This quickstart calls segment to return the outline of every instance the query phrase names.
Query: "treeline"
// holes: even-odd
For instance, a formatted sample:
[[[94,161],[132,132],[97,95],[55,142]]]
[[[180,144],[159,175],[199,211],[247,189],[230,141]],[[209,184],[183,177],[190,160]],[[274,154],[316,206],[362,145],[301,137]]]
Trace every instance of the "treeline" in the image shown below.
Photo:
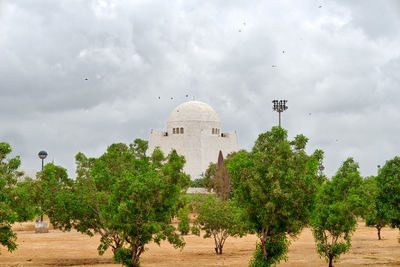
[[[89,158],[81,153],[76,154],[77,179],[68,178],[65,168],[48,163],[38,175],[38,180],[28,180],[18,183],[20,161],[18,157],[6,159],[12,148],[6,143],[0,143],[0,243],[12,252],[16,247],[16,236],[11,227],[14,222],[29,220],[42,213],[47,214],[55,228],[66,230],[74,229],[90,236],[97,234],[101,236],[98,252],[102,254],[108,249],[112,249],[114,261],[126,266],[139,266],[139,260],[146,244],[166,240],[177,248],[184,248],[184,235],[190,233],[213,239],[215,254],[222,254],[225,242],[230,236],[241,237],[247,234],[256,234],[259,240],[249,266],[273,266],[286,259],[291,238],[298,236],[305,227],[311,227],[314,236],[317,251],[331,266],[344,253],[348,252],[351,246],[351,237],[356,229],[358,216],[364,218],[366,224],[377,228],[377,239],[381,239],[380,228],[387,226],[400,228],[400,157],[390,160],[379,170],[378,175],[365,178],[360,176],[358,163],[351,158],[345,160],[334,176],[329,179],[318,172],[318,168],[323,162],[323,151],[317,150],[309,155],[305,151],[308,140],[304,135],[298,135],[292,140],[288,140],[287,132],[278,126],[270,131],[259,135],[251,151],[241,151],[231,154],[218,164],[211,164],[202,180],[190,181],[189,176],[182,172],[185,160],[174,151],[166,156],[159,149],[155,149],[151,156],[146,156],[147,142],[138,139],[129,145],[113,143],[100,158]],[[185,193],[189,185],[206,187],[215,193],[207,195],[190,195]],[[171,223],[174,218],[178,218],[177,228]],[[189,214],[196,214],[190,224]]]

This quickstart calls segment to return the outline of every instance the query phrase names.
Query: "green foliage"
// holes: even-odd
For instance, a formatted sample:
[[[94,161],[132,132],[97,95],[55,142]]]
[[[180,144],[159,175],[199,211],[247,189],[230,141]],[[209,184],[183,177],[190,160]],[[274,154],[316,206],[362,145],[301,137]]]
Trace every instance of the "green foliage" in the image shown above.
[[[185,206],[178,210],[178,221],[179,219],[178,226],[178,230],[182,235],[186,235],[188,234],[190,230],[189,217],[189,206],[185,205],[187,206]]]
[[[17,171],[21,163],[19,156],[7,159],[7,157],[12,151],[11,146],[7,143],[2,142],[0,145],[0,244],[5,247],[11,252],[17,248],[16,240],[17,238],[16,234],[12,231],[12,225],[16,222],[21,222],[32,219],[37,213],[37,206],[32,201],[30,191],[33,181],[28,179],[26,182],[18,182],[18,178],[22,177],[23,172]]]
[[[207,177],[203,177],[205,178],[199,178],[192,180],[190,180],[190,187],[199,188],[207,188]]]
[[[139,257],[144,250],[144,246],[152,241],[160,244],[161,240],[166,240],[181,249],[184,245],[183,239],[175,232],[175,228],[170,225],[172,219],[176,214],[178,204],[182,193],[189,184],[189,177],[182,172],[184,161],[174,150],[166,159],[159,149],[156,149],[150,157],[146,156],[147,142],[138,139],[129,146],[122,144],[112,144],[100,158],[88,158],[82,153],[76,154],[77,172],[77,181],[68,178],[61,167],[46,165],[42,175],[42,186],[43,196],[52,195],[51,201],[42,200],[44,208],[54,226],[64,230],[74,228],[78,231],[89,235],[100,234],[101,238],[98,250],[101,255],[111,246],[114,254],[114,260],[126,266],[139,266]]]
[[[205,200],[196,202],[195,209],[198,215],[195,221],[191,232],[200,236],[200,230],[205,231],[204,238],[208,238],[213,237],[215,242],[215,248],[216,254],[222,254],[224,243],[229,236],[240,237],[246,234],[247,231],[242,212],[237,206],[235,206],[232,200],[227,200],[223,201],[212,195],[208,195]]]
[[[329,262],[329,266],[333,266],[333,262],[339,259],[340,255],[347,252],[351,246],[351,236],[356,228],[356,207],[359,206],[359,187],[362,183],[362,179],[358,170],[358,165],[351,157],[345,161],[331,181],[327,181],[321,186],[316,198],[315,207],[311,219],[311,224],[315,241],[317,246],[317,252]]]
[[[130,267],[140,267],[140,263],[138,262],[136,265],[136,266],[133,265],[131,259],[131,252],[128,248],[120,247],[118,248],[117,248],[114,254],[113,258],[115,262],[119,262],[120,263],[124,266]]]
[[[379,171],[376,181],[378,190],[377,197],[377,209],[381,211],[384,217],[392,227],[400,228],[400,157],[397,156],[392,159],[387,161],[383,167]]]
[[[281,260],[287,261],[287,257],[288,249],[290,242],[286,235],[278,235],[274,239],[269,241],[266,245],[266,251],[269,256],[267,260],[265,260],[263,251],[261,243],[257,243],[255,253],[254,251],[253,257],[250,261],[249,266],[252,267],[263,267],[276,266]]]
[[[213,179],[215,176],[217,172],[218,167],[216,163],[210,162],[209,166],[206,171],[205,174],[205,178],[204,176],[203,181],[204,187],[210,190],[213,189]]]
[[[372,176],[364,179],[362,186],[360,188],[360,195],[362,200],[363,206],[362,212],[361,216],[365,219],[366,226],[371,226],[377,229],[378,238],[380,241],[381,237],[380,232],[382,228],[388,224],[388,220],[385,213],[382,209],[383,206],[382,203],[378,203],[377,194],[378,196],[378,188],[376,180],[376,177]]]
[[[271,131],[259,135],[251,152],[241,151],[235,154],[233,158],[227,162],[227,168],[232,178],[232,187],[235,200],[245,211],[251,227],[259,236],[265,262],[280,262],[287,250],[280,250],[283,254],[269,255],[267,248],[284,235],[297,236],[308,223],[308,219],[313,203],[318,184],[317,173],[320,159],[314,156],[308,156],[304,150],[307,138],[299,134],[293,141],[287,141],[287,131],[279,127],[273,127]],[[316,154],[322,155],[322,151]]]

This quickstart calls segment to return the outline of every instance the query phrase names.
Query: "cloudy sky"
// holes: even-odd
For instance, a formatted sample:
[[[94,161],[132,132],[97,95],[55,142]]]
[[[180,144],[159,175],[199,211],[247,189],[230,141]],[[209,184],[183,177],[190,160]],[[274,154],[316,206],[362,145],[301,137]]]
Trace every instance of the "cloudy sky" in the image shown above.
[[[300,132],[309,138],[308,152],[318,148],[325,151],[325,172],[331,176],[346,158],[352,156],[359,162],[362,175],[375,175],[378,165],[400,153],[400,2],[396,0],[377,1],[373,0],[241,1],[203,0],[167,1],[131,0],[0,0],[0,141],[11,143],[14,155],[21,155],[23,169],[39,170],[41,163],[36,154],[43,149],[49,153],[48,160],[67,168],[71,176],[75,175],[74,155],[80,151],[89,156],[100,156],[110,144],[117,142],[129,143],[136,138],[148,139],[151,129],[163,130],[170,112],[179,104],[193,98],[210,104],[221,116],[223,131],[238,131],[240,148],[250,149],[258,134],[277,124],[278,116],[272,110],[272,99],[288,99],[289,109],[283,113],[283,127],[287,129],[291,138]]]

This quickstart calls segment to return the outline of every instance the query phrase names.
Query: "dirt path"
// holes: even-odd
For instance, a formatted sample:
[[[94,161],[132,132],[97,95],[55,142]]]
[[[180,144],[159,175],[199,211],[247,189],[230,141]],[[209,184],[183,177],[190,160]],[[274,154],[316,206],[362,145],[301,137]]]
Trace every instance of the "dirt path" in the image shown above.
[[[98,236],[90,238],[75,231],[65,233],[58,230],[51,230],[46,234],[34,234],[32,223],[25,223],[14,227],[17,231],[19,248],[11,254],[1,247],[0,266],[121,266],[112,262],[112,255],[109,251],[103,256],[97,255]],[[240,239],[228,238],[224,248],[224,254],[220,256],[216,255],[213,248],[213,240],[190,235],[185,238],[187,244],[183,251],[174,249],[169,243],[163,242],[160,247],[154,244],[150,244],[141,258],[142,267],[170,266],[175,267],[182,266],[186,267],[193,266],[247,266],[254,250],[257,239],[255,236],[248,236]],[[341,257],[340,261],[334,266],[400,266],[400,243],[396,240],[400,236],[397,230],[384,228],[382,232],[384,240],[378,241],[375,228],[366,228],[361,222],[353,238],[353,247],[349,253]],[[289,261],[282,263],[278,266],[328,266],[317,254],[310,229],[305,229],[298,239],[293,241],[289,253]]]

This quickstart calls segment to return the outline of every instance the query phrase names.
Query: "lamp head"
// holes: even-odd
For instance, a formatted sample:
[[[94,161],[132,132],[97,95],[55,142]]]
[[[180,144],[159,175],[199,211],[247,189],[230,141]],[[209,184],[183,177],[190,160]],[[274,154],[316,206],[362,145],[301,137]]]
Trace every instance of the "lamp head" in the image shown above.
[[[38,155],[40,159],[45,159],[47,156],[48,155],[47,152],[42,150],[42,151],[39,152]]]

